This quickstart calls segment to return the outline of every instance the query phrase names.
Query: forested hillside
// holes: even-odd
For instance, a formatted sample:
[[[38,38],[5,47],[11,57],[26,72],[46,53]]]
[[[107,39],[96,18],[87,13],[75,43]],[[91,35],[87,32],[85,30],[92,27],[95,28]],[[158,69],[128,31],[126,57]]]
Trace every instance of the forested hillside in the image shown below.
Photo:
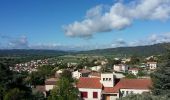
[[[160,43],[162,44],[157,44],[144,46],[128,47],[121,47],[115,48],[101,49],[86,51],[82,51],[78,53],[83,54],[93,54],[97,55],[95,54],[100,55],[128,55],[126,56],[130,55],[145,56],[156,55],[161,54],[166,52],[166,46],[169,45],[170,45],[170,43]]]

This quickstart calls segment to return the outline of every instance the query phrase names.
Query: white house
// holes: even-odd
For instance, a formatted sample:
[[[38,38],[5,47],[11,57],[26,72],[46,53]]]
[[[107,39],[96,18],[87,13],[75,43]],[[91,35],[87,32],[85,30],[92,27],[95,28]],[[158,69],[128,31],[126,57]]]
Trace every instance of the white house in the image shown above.
[[[99,78],[101,78],[101,73],[96,71],[92,71],[89,75],[88,77]]]
[[[102,100],[100,99],[107,100],[116,100],[117,98],[126,96],[130,94],[140,94],[144,92],[150,92],[151,82],[151,80],[149,79],[120,79],[118,82],[115,78],[113,74],[114,73],[103,73],[105,74],[101,74],[101,78],[99,78],[81,77],[78,81],[77,85],[76,85],[78,88],[80,93],[80,97],[84,100]]]
[[[117,73],[113,72],[113,76],[114,74],[115,78],[120,79],[125,77],[126,76],[121,73]]]
[[[126,63],[131,61],[131,58],[124,58],[124,60],[123,58],[121,62],[123,63]]]
[[[90,68],[92,71],[100,71],[102,67],[100,66],[94,66]]]
[[[89,75],[91,71],[90,70],[82,69],[81,70],[77,70],[73,72],[72,73],[72,77],[78,79],[81,77],[88,77],[88,75]]]
[[[113,73],[102,73],[101,76],[101,80],[100,81],[103,85],[105,87],[113,87],[115,82],[114,81],[114,77]]]
[[[147,62],[147,66],[148,66],[150,70],[155,70],[157,67],[157,62]]]
[[[129,70],[129,74],[130,73],[136,76],[138,74],[139,70],[138,68],[130,68]]]
[[[56,71],[56,74],[61,74],[63,71],[63,69],[58,69],[60,70]]]
[[[52,90],[57,83],[58,79],[56,78],[50,78],[46,80],[45,83],[45,90],[47,91]]]
[[[124,72],[128,71],[128,66],[124,64],[118,64],[113,66],[113,71],[118,72]]]
[[[100,82],[100,78],[93,78],[85,77],[81,77],[78,82],[77,86],[79,90],[80,93],[80,97],[84,100],[101,100],[102,92],[102,84]]]
[[[151,84],[152,84],[150,79],[124,79],[120,80],[120,81],[117,85],[119,88],[121,98],[122,97],[124,97],[131,94],[141,94],[145,92],[150,92],[150,89],[148,88],[151,88]]]

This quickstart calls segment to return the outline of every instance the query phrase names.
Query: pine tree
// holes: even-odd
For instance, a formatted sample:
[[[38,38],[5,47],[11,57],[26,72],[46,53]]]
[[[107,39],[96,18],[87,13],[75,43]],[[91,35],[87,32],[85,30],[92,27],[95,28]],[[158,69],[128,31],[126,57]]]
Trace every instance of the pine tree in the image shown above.
[[[153,81],[152,93],[155,95],[166,95],[170,97],[170,50],[168,54],[166,55],[168,56],[165,56],[166,59],[162,65],[158,66],[157,70],[152,74],[151,73],[152,83]]]

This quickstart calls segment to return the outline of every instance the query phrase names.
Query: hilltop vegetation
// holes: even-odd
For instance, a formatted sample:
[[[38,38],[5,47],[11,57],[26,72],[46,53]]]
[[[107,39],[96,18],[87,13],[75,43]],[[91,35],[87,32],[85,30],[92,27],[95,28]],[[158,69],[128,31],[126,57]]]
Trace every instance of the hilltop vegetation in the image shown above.
[[[101,49],[86,51],[78,52],[81,54],[86,54],[101,55],[109,55],[124,56],[129,56],[133,55],[140,56],[145,56],[158,55],[166,52],[166,45],[169,45],[170,43],[160,43],[162,44],[157,44],[144,46],[128,47],[121,47],[115,48]]]
[[[29,55],[40,56],[40,55],[43,56],[56,56],[61,55],[69,53],[68,52],[56,50],[41,50],[27,49],[29,50],[25,49],[10,49],[12,50],[8,49],[6,50],[5,48],[4,50],[0,50],[0,56],[2,57],[6,56],[4,57],[11,56],[9,57],[13,56],[11,57],[25,56],[31,56]]]
[[[28,50],[20,49],[4,50],[0,50],[0,62],[9,65],[12,65],[18,63],[25,62],[33,60],[44,59],[49,58],[62,56],[60,57],[64,59],[69,61],[71,60],[73,61],[84,56],[90,57],[93,56],[111,58],[118,57],[122,57],[137,56],[142,56],[144,57],[154,55],[161,55],[166,53],[166,46],[169,45],[170,45],[170,43],[162,43],[160,44],[150,45],[146,46],[128,47],[111,48],[107,49],[101,49],[86,51],[73,52],[69,51],[50,50],[31,50],[33,49]],[[77,58],[73,57],[75,56],[79,57]],[[8,64],[7,63],[8,61]]]
[[[144,46],[128,47],[109,48],[107,49],[100,49],[85,51],[80,51],[76,52],[68,51],[50,50],[34,50],[32,49],[28,50],[20,49],[4,50],[0,50],[0,57],[17,57],[24,56],[26,57],[31,55],[32,56],[57,56],[70,54],[73,55],[82,54],[87,55],[85,54],[96,55],[110,55],[123,56],[127,55],[126,56],[132,55],[143,56],[158,55],[166,52],[166,46],[169,45],[170,45],[170,43],[161,43],[159,44],[150,45]]]

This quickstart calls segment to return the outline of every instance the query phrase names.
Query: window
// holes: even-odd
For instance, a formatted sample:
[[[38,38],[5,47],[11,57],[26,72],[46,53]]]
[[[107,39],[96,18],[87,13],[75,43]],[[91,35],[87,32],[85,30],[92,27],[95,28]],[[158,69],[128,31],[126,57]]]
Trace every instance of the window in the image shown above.
[[[106,81],[108,81],[108,78],[106,78]]]
[[[128,93],[130,92],[126,91],[126,95],[128,95]]]
[[[98,93],[97,92],[93,92],[93,98],[98,98]]]
[[[122,97],[124,95],[124,91],[122,91],[121,94]]]
[[[105,81],[105,78],[103,78],[103,81]]]
[[[133,91],[131,91],[131,94],[133,94]]]
[[[109,81],[111,81],[111,78],[109,78]]]
[[[88,98],[88,96],[87,92],[81,92],[81,98]]]

